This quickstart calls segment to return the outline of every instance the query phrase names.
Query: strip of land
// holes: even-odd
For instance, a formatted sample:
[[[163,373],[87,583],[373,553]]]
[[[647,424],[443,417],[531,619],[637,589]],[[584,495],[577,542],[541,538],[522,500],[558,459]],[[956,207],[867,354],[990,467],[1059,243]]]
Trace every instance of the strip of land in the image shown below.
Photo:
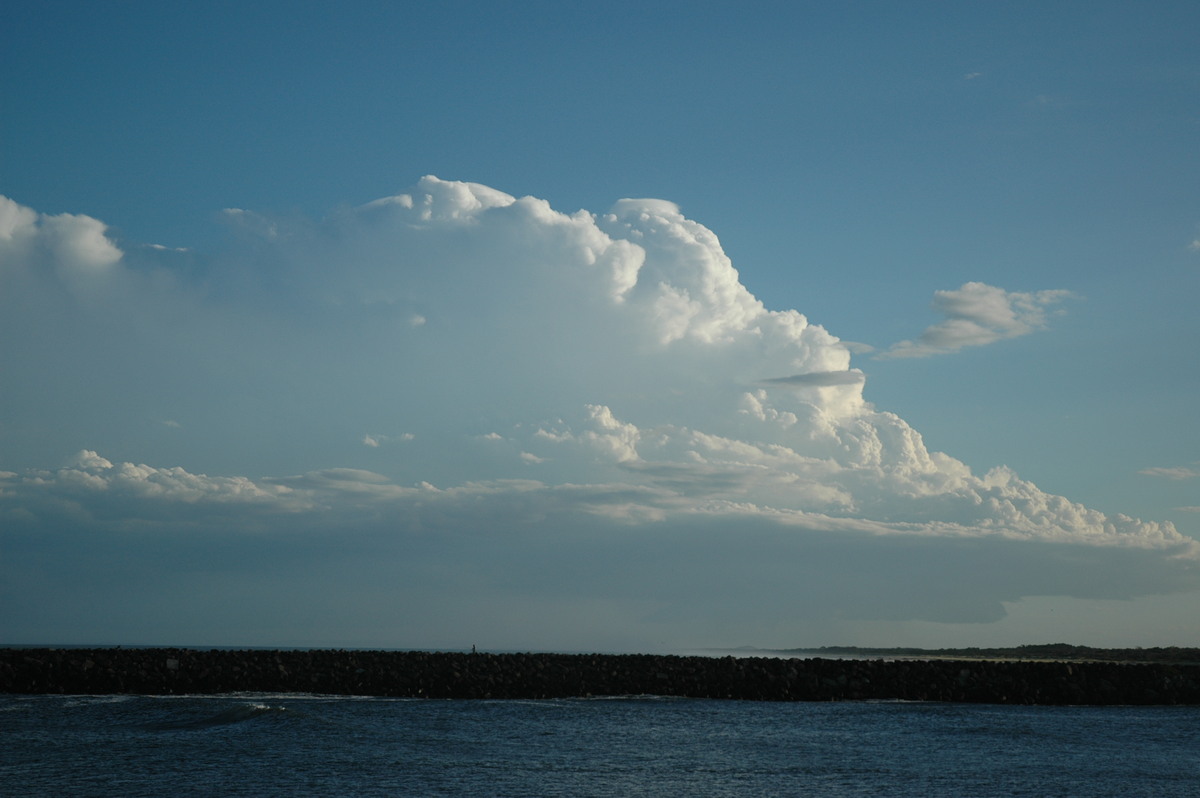
[[[905,659],[1003,660],[1024,661],[1163,663],[1200,664],[1200,649],[1179,647],[1121,648],[1097,648],[1060,643],[999,648],[949,648],[933,649],[911,648],[868,648],[851,646],[785,649],[777,650],[744,649],[740,651],[756,651],[778,655],[851,657]]]
[[[647,695],[724,699],[786,701],[893,700],[1017,704],[1179,704],[1200,705],[1200,664],[1156,663],[877,658],[835,659],[818,657],[690,656],[516,653],[511,654],[337,650],[296,651],[96,648],[0,648],[0,692],[22,694],[127,694],[302,693],[429,698],[496,699]]]

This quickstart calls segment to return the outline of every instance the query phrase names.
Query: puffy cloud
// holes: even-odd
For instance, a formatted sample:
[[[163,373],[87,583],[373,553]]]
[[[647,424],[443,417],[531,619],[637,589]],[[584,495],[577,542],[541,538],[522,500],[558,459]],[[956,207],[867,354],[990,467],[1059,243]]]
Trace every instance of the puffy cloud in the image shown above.
[[[876,357],[883,358],[923,357],[954,352],[966,347],[987,345],[1001,340],[1019,337],[1044,328],[1046,324],[1046,309],[1072,295],[1067,290],[1045,290],[1031,293],[1011,292],[979,282],[969,282],[955,290],[935,292],[932,308],[947,318],[943,321],[930,327],[915,341],[901,341]]]
[[[122,258],[123,252],[107,238],[105,224],[89,216],[68,214],[50,215],[40,214],[6,197],[0,196],[0,279],[4,270],[34,267],[48,264],[63,280],[72,280],[109,267]]]
[[[14,240],[19,241],[33,234],[36,229],[38,214],[31,209],[21,205],[6,197],[0,197],[0,239],[10,246]]]
[[[145,542],[169,538],[195,558],[195,595],[213,596],[196,572],[216,573],[269,606],[268,584],[287,593],[303,578],[325,580],[322,596],[345,596],[344,624],[362,605],[444,608],[425,628],[515,629],[512,617],[540,617],[546,606],[567,607],[541,644],[562,646],[585,616],[598,628],[637,629],[649,639],[727,642],[750,622],[786,629],[790,617],[987,620],[1003,615],[1003,603],[1031,595],[1124,597],[1199,587],[1197,544],[1167,524],[1105,514],[1043,491],[1003,467],[979,476],[950,455],[930,451],[911,425],[863,400],[864,372],[851,367],[851,348],[795,310],[771,310],[747,291],[714,233],[661,200],[621,200],[606,214],[566,213],[477,184],[425,177],[411,191],[311,221],[226,212],[235,236],[222,248],[184,253],[141,248],[124,256],[88,216],[43,217],[8,200],[0,204],[0,280],[15,280],[0,298],[0,324],[39,335],[51,359],[0,349],[14,392],[12,424],[55,431],[29,451],[80,439],[102,452],[147,445],[144,418],[180,419],[153,463],[210,463],[200,468],[115,462],[88,448],[57,470],[1,464],[0,522],[14,532],[4,580],[39,595],[51,589],[19,574],[57,574],[65,586],[111,543],[123,556],[113,567],[152,593],[155,583],[132,568],[179,573],[169,552]],[[948,351],[1032,332],[1066,292],[1013,293],[971,282],[934,300],[948,320],[887,354],[897,357]],[[242,563],[281,563],[264,582]],[[55,385],[53,408],[32,386]],[[56,314],[28,309],[32,293]]]
[[[13,487],[35,493],[39,492],[72,498],[76,501],[86,500],[88,494],[116,495],[135,504],[144,500],[189,504],[269,503],[294,509],[296,505],[286,502],[290,488],[265,486],[244,477],[212,477],[202,474],[193,474],[179,467],[160,468],[127,462],[115,464],[93,451],[81,450],[64,467],[53,471],[32,471],[14,483]]]

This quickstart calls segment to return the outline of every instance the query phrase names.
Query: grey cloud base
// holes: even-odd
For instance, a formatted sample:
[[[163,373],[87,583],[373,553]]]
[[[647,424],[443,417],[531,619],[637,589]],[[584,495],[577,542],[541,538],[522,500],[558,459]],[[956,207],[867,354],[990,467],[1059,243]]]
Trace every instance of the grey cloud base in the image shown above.
[[[860,522],[814,517],[811,523],[762,513],[695,511],[654,519],[645,511],[614,520],[609,509],[647,504],[647,491],[629,485],[551,486],[529,483],[470,485],[454,490],[408,489],[375,480],[364,484],[391,497],[307,496],[304,506],[285,507],[246,497],[257,509],[237,514],[219,502],[182,504],[168,499],[79,503],[24,500],[24,513],[14,513],[11,493],[0,505],[6,512],[4,582],[11,634],[28,641],[49,633],[72,639],[169,641],[182,621],[204,640],[257,641],[318,640],[323,644],[417,640],[431,646],[460,647],[465,639],[493,646],[650,649],[726,644],[754,633],[784,635],[811,622],[871,620],[987,623],[1004,617],[1004,603],[1030,595],[1120,598],[1196,588],[1198,564],[1188,551],[1019,539],[998,535],[948,536],[873,527]],[[288,482],[321,484],[328,474]]]

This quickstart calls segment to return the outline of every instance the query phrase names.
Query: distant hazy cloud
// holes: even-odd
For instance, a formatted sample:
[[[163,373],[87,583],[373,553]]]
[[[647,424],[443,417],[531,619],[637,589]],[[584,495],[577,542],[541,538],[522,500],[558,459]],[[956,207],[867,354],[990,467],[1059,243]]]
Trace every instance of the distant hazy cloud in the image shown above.
[[[978,282],[968,282],[956,290],[943,290],[935,292],[932,308],[947,319],[930,327],[915,341],[901,341],[876,357],[883,358],[923,357],[954,352],[966,347],[980,346],[1025,335],[1045,328],[1047,309],[1072,295],[1067,290],[1045,290],[1031,293],[1013,292]]]
[[[362,444],[371,448],[379,448],[383,443],[400,442],[405,442],[413,440],[416,436],[412,433],[404,433],[397,435],[391,435],[369,434],[362,436]]]
[[[1151,467],[1140,470],[1139,473],[1150,476],[1159,477],[1175,480],[1183,480],[1196,478],[1200,478],[1200,469],[1189,467],[1180,466],[1176,467]]]

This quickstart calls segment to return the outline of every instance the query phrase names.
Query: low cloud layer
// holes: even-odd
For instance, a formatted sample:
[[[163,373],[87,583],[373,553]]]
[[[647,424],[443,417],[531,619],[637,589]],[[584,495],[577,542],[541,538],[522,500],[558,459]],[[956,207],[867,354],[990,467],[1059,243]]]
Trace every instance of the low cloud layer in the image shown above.
[[[6,449],[28,455],[0,465],[0,524],[7,528],[3,575],[14,634],[108,628],[109,634],[166,635],[165,607],[200,631],[308,642],[340,635],[344,644],[428,645],[492,635],[491,645],[558,647],[739,644],[749,632],[785,641],[801,620],[871,619],[985,623],[1004,616],[1003,603],[1034,595],[1118,598],[1197,589],[1200,547],[1169,524],[1104,514],[1041,490],[1003,467],[978,476],[951,455],[928,451],[916,429],[863,399],[865,380],[842,341],[795,310],[771,310],[746,290],[714,234],[662,200],[621,200],[606,214],[566,213],[483,186],[427,177],[409,192],[308,222],[227,210],[228,237],[208,251],[186,252],[114,242],[101,222],[85,216],[47,216],[0,198],[0,333],[31,345],[0,349],[0,366],[13,377]],[[950,351],[1039,330],[1065,290],[1020,294],[971,282],[934,300],[947,320],[884,354],[904,358]],[[36,464],[35,453],[59,446],[58,464]]]

